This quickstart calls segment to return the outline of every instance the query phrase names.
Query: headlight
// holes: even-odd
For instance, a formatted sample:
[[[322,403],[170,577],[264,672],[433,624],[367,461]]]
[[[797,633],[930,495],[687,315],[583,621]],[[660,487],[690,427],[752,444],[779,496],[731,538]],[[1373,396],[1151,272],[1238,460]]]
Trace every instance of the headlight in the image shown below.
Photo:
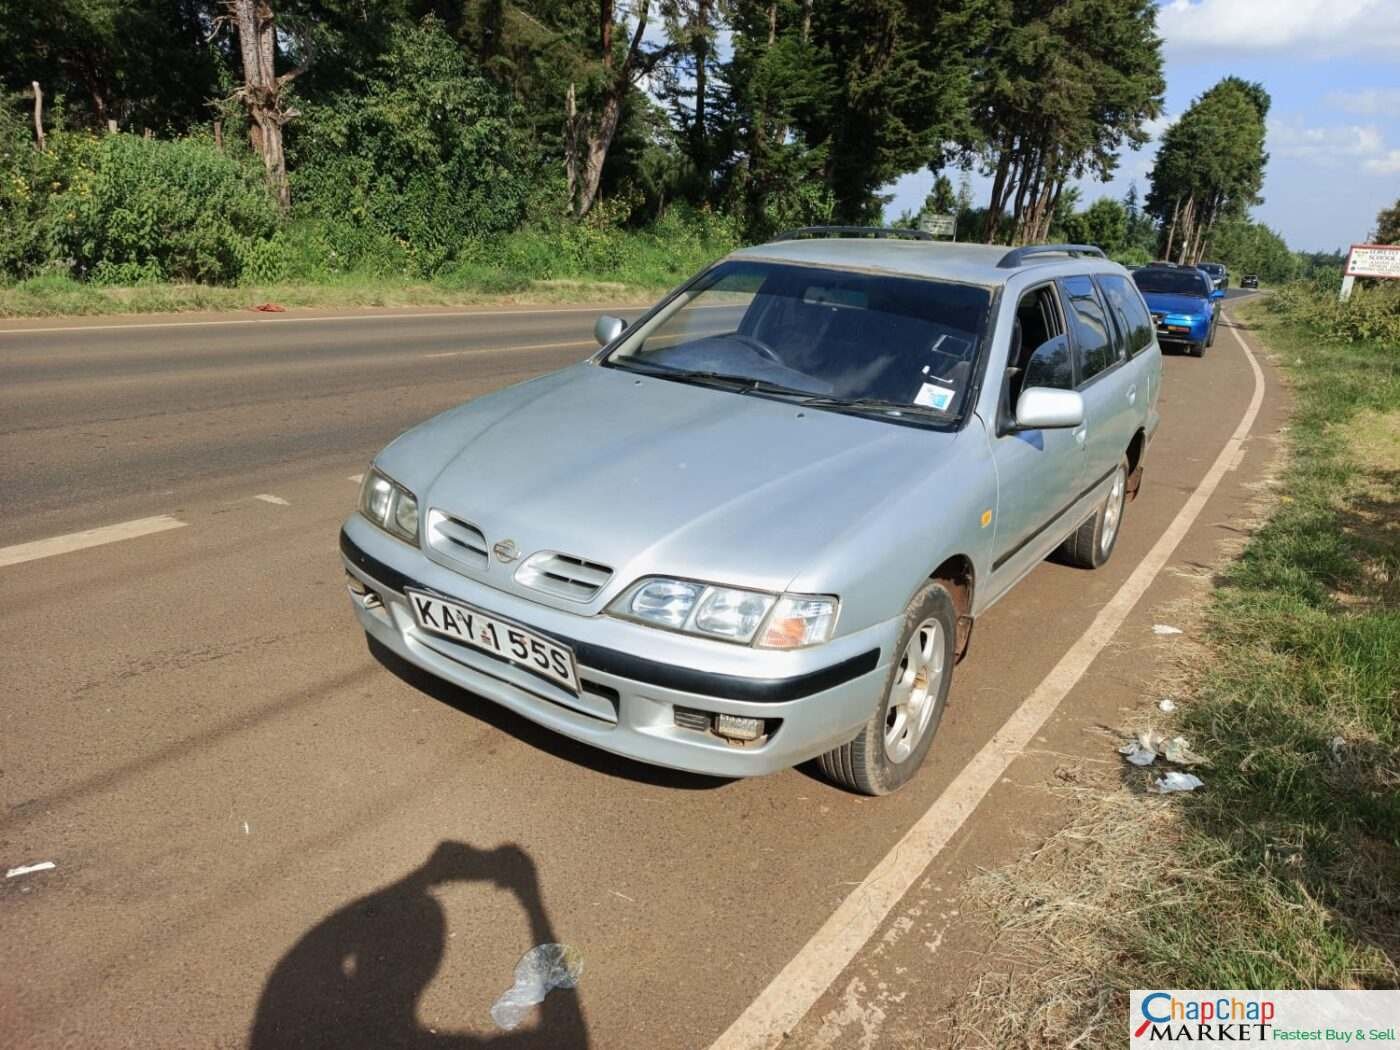
[[[417,498],[405,488],[373,468],[365,476],[361,490],[358,509],[360,513],[380,528],[409,543],[417,544],[419,521]]]
[[[768,648],[794,648],[826,642],[832,635],[840,602],[831,596],[776,595],[686,580],[654,577],[640,580],[617,597],[607,610],[612,615],[679,632]]]

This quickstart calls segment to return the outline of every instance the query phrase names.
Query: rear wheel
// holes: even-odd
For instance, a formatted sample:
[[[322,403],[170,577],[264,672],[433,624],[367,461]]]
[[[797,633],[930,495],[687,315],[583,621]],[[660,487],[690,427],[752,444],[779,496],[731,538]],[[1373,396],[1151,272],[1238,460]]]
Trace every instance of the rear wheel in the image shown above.
[[[1093,569],[1106,563],[1116,545],[1126,503],[1129,468],[1127,457],[1123,456],[1113,475],[1108,495],[1099,509],[1064,542],[1057,552],[1062,560],[1077,567]]]
[[[906,608],[905,626],[897,646],[898,659],[893,663],[877,708],[854,740],[821,756],[819,765],[825,775],[838,784],[872,797],[891,793],[910,779],[922,764],[941,720],[951,682],[957,617],[952,597],[942,582],[932,581],[920,588]]]

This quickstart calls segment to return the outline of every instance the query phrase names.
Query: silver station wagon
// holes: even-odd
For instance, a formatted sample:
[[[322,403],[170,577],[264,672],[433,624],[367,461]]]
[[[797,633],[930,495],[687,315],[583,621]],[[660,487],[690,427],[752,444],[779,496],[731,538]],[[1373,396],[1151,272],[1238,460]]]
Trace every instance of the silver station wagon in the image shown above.
[[[910,778],[926,758],[975,620],[1049,554],[1089,569],[1109,559],[1157,422],[1162,360],[1148,310],[1127,272],[1090,246],[1054,245],[1008,248],[933,242],[911,231],[817,227],[734,253],[704,271],[631,324],[605,316],[595,326],[602,350],[578,364],[465,403],[403,434],[379,454],[339,540],[355,611],[370,637],[408,662],[574,739],[648,763],[727,777],[767,773],[816,758],[827,776],[861,793],[886,794]]]

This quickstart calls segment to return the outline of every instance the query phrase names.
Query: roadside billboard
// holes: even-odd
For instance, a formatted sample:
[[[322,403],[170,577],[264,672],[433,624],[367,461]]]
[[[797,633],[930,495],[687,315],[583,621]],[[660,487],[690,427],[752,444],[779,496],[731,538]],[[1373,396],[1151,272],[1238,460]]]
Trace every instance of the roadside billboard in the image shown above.
[[[1400,278],[1400,244],[1388,245],[1356,244],[1351,246],[1344,273],[1349,277],[1386,278]]]

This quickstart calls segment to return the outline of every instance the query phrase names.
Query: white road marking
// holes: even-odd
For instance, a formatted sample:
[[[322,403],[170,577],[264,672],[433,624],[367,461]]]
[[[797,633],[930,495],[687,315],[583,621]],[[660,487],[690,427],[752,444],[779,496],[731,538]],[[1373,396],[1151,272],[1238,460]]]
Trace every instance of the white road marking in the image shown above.
[[[253,498],[267,503],[280,506],[290,506],[289,501],[272,494],[258,494]]]
[[[912,827],[845,900],[799,952],[717,1040],[709,1050],[768,1050],[782,1042],[848,965],[1013,762],[1038,733],[1125,620],[1195,522],[1241,448],[1259,412],[1264,397],[1264,378],[1255,358],[1238,333],[1232,328],[1254,374],[1254,394],[1237,428],[1191,496],[1153,547],[1061,660]]]
[[[102,545],[184,527],[187,523],[167,515],[140,519],[4,548],[0,548],[0,568]]]
[[[203,321],[136,322],[128,324],[77,325],[35,328],[0,329],[0,335],[88,331],[133,330],[158,328],[211,327],[225,326],[355,322],[373,320],[406,320],[441,318],[559,315],[582,313],[596,313],[599,307],[477,311],[470,310],[410,313],[358,314],[311,317],[264,317]],[[625,308],[649,309],[649,304],[618,304]]]
[[[20,866],[9,869],[6,873],[6,878],[13,878],[37,872],[54,869],[57,865],[51,861],[45,861],[32,864]]]
[[[347,480],[357,484],[361,484],[365,475],[361,474],[348,476]]]
[[[487,347],[448,352],[439,352],[421,355],[424,359],[449,358],[483,353],[547,349],[592,345],[593,340],[571,340],[573,341],[537,344]]]

